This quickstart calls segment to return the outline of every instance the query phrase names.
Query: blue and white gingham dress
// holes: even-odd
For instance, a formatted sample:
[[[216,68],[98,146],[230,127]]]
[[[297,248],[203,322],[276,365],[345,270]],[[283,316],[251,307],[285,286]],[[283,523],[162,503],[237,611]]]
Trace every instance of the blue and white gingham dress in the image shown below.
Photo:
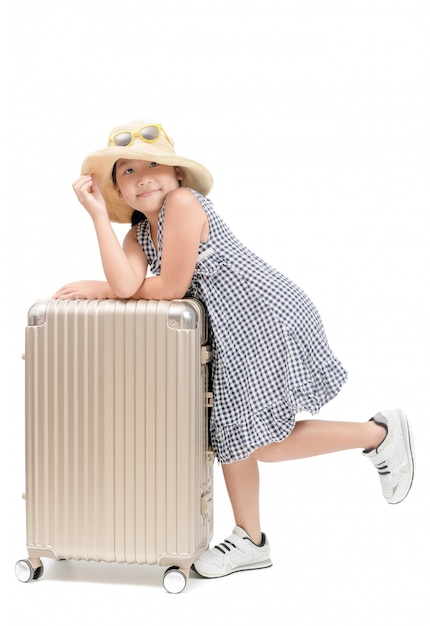
[[[302,411],[317,413],[321,407],[337,394],[347,377],[346,371],[329,347],[319,314],[305,293],[291,281],[244,246],[232,233],[223,221],[215,212],[211,201],[194,191],[209,220],[210,233],[208,242],[201,243],[195,271],[187,295],[199,299],[206,307],[209,318],[213,351],[212,367],[214,402],[210,425],[211,441],[216,455],[221,464],[247,458],[255,449],[271,442],[282,440],[290,434],[295,424],[295,415]],[[158,254],[152,243],[149,224],[146,220],[137,225],[137,239],[145,252],[152,274],[159,275],[162,255],[164,212],[164,205],[160,212],[158,226]]]

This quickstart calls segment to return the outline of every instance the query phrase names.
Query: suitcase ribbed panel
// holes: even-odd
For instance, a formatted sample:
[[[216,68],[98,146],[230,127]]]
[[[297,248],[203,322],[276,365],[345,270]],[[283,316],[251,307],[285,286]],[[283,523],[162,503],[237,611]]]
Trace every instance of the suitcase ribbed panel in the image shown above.
[[[42,318],[28,324],[26,335],[26,470],[27,548],[32,556],[155,564],[167,555],[190,556],[192,561],[207,545],[212,535],[212,511],[202,508],[202,494],[211,502],[212,471],[207,452],[207,415],[204,406],[205,366],[201,366],[201,345],[205,340],[201,322],[203,316],[195,301],[80,301],[49,301]]]

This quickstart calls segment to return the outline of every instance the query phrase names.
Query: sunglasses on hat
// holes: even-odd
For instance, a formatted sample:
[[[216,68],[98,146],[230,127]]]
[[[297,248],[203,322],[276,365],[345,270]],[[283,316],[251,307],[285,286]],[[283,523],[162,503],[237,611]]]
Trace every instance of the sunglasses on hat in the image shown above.
[[[163,133],[171,145],[174,146],[173,142],[164,130],[160,124],[151,124],[143,127],[135,131],[123,131],[119,132],[114,135],[109,137],[109,144],[121,147],[127,147],[133,144],[135,136],[147,143],[151,143],[156,142],[160,137],[162,131]]]

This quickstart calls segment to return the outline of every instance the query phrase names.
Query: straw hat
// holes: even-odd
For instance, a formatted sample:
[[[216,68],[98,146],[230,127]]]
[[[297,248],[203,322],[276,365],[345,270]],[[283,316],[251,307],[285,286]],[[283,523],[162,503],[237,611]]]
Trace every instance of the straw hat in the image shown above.
[[[112,175],[113,166],[118,159],[136,159],[158,163],[164,165],[179,166],[183,175],[182,186],[191,188],[206,196],[212,187],[213,181],[211,174],[205,167],[195,161],[176,155],[173,142],[165,132],[161,125],[145,121],[138,121],[114,128],[109,135],[107,146],[87,156],[83,163],[81,170],[81,174],[94,174],[106,203],[111,222],[130,223],[134,209],[125,203],[119,196],[113,184]],[[114,142],[127,143],[128,139],[131,142],[127,145],[118,145]],[[146,141],[142,138],[142,134],[147,137]]]

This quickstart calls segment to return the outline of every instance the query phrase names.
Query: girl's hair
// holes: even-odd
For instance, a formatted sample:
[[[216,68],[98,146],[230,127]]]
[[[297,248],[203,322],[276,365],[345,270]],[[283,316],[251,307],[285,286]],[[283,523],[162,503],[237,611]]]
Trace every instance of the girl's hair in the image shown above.
[[[116,173],[116,161],[113,166],[113,167],[111,175],[114,186],[118,185],[117,184]]]
[[[146,220],[146,216],[142,213],[136,210],[134,210],[131,217],[131,225],[133,226],[141,222],[142,221]],[[113,167],[111,176],[114,186],[118,185],[117,184],[116,175],[116,161]]]
[[[131,225],[133,226],[147,219],[145,215],[143,213],[136,210],[134,210],[132,215],[131,218]]]

